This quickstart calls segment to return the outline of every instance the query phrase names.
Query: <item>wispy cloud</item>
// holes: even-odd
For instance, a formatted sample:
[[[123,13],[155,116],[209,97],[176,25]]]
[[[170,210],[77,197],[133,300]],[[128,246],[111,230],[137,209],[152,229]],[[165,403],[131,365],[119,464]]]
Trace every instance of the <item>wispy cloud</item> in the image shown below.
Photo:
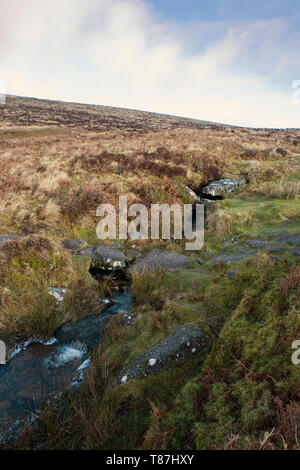
[[[291,84],[293,80],[300,79],[299,31],[291,30],[288,18],[280,18],[246,21],[202,22],[196,21],[187,25],[168,22],[160,18],[150,3],[140,0],[57,0],[48,1],[44,0],[0,0],[0,79],[6,82],[8,91],[17,94],[135,108],[235,124],[274,127],[300,127],[300,106],[293,105]]]

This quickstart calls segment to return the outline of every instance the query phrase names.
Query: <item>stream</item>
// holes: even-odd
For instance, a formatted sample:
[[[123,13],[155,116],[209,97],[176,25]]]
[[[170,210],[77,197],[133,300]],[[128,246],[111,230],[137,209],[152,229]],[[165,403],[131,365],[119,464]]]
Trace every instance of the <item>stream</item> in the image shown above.
[[[25,421],[32,419],[37,412],[41,404],[57,397],[67,388],[80,385],[91,362],[90,354],[100,343],[104,335],[103,328],[110,320],[112,316],[122,312],[129,313],[131,309],[131,299],[132,295],[130,290],[125,290],[114,297],[111,304],[103,310],[99,315],[86,317],[76,322],[63,325],[56,333],[54,338],[46,342],[37,338],[33,338],[17,349],[5,365],[0,365],[0,443],[6,441],[21,428]]]

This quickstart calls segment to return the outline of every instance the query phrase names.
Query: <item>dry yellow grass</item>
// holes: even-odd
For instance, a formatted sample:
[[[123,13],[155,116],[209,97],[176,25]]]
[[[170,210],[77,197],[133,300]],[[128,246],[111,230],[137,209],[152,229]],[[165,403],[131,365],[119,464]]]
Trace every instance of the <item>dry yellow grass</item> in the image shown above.
[[[88,232],[94,231],[97,222],[94,216],[99,198],[92,199],[87,205],[90,193],[82,194],[91,187],[97,188],[104,202],[115,202],[119,194],[127,194],[130,202],[136,200],[148,204],[152,202],[185,202],[184,184],[189,184],[194,190],[212,178],[245,176],[252,185],[267,181],[271,182],[284,175],[294,178],[299,178],[300,130],[260,130],[219,126],[204,122],[126,110],[8,97],[7,105],[1,107],[0,122],[0,220],[2,232],[13,230],[26,233],[44,231],[64,237],[78,224]],[[74,194],[81,193],[82,202],[80,210]],[[65,210],[67,200],[70,209]]]

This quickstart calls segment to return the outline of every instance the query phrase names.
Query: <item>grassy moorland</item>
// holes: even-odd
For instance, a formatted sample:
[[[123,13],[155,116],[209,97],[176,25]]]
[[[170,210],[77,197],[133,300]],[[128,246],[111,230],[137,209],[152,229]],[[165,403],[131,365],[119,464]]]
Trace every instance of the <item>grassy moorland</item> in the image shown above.
[[[9,342],[32,335],[49,338],[59,326],[97,311],[100,292],[106,289],[90,277],[89,258],[74,256],[63,247],[62,240],[81,237],[88,245],[97,244],[95,211],[100,202],[118,204],[118,195],[128,195],[128,203],[192,203],[185,184],[197,192],[209,182],[223,177],[244,178],[248,184],[236,195],[215,203],[208,215],[204,249],[199,253],[190,254],[189,268],[164,272],[133,274],[132,280],[134,323],[126,326],[119,315],[107,325],[105,338],[93,355],[92,366],[80,390],[67,392],[56,404],[43,409],[36,427],[27,429],[15,446],[20,448],[73,449],[300,449],[300,366],[291,363],[292,342],[300,339],[300,260],[288,250],[278,257],[259,249],[255,255],[228,266],[223,263],[210,264],[209,260],[222,251],[224,242],[238,234],[242,243],[250,239],[264,239],[269,232],[300,233],[300,130],[246,129],[135,111],[8,97],[6,106],[0,106],[0,234],[14,233],[22,237],[0,243],[0,335]],[[197,354],[185,363],[144,379],[134,379],[123,385],[112,387],[112,381],[122,368],[143,351],[162,340],[176,325],[189,324],[202,328],[210,339],[212,346],[206,358]],[[128,241],[121,246],[128,249],[133,243],[143,254],[153,247],[185,253],[183,243],[175,241]],[[58,310],[48,288],[53,285],[68,289],[62,309]],[[236,270],[234,276],[227,276],[228,269]]]

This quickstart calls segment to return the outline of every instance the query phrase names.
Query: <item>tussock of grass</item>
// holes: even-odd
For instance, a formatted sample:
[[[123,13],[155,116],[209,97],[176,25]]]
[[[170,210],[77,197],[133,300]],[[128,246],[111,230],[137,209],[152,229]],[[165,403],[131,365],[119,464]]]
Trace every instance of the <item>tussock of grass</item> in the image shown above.
[[[223,241],[227,239],[231,236],[238,231],[239,227],[243,227],[244,229],[248,229],[252,226],[253,222],[252,210],[246,212],[236,211],[229,211],[225,209],[219,208],[209,216],[207,220],[207,230],[218,240]]]
[[[252,193],[265,197],[267,199],[297,199],[300,195],[300,183],[293,181],[277,181],[275,182],[265,182],[256,188],[251,190]]]

